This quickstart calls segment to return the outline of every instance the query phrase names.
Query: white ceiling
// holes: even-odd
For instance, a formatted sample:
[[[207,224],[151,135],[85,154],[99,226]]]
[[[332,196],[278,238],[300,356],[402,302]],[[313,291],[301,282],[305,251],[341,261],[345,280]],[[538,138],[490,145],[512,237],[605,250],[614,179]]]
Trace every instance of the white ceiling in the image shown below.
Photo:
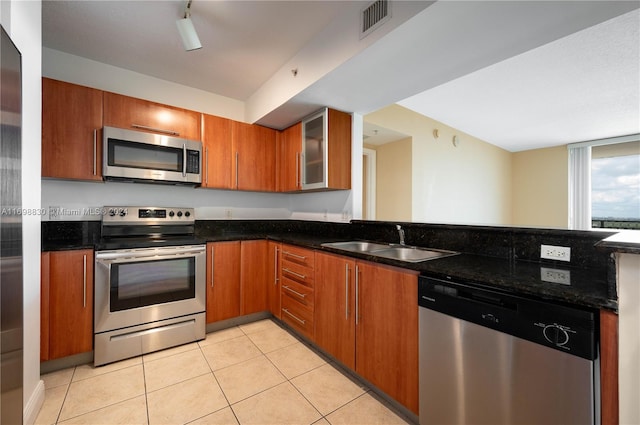
[[[640,47],[638,1],[496,1],[442,1],[429,6],[344,63],[324,75],[256,122],[280,129],[323,105],[364,114],[396,102],[472,135],[512,151],[640,131],[638,51]],[[192,18],[204,47],[200,51],[184,52],[174,22],[183,16],[185,1],[42,1],[43,46],[233,98],[245,101],[336,18],[364,7],[368,1],[193,1]],[[635,14],[627,14],[614,21],[596,25],[635,9]]]

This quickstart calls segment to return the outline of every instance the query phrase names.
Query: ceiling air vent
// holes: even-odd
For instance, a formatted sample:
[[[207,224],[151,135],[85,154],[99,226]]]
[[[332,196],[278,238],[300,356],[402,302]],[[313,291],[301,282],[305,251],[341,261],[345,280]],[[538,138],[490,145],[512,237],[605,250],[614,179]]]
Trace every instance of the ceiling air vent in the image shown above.
[[[378,0],[373,2],[363,9],[361,13],[360,38],[363,38],[379,27],[391,17],[389,1],[387,0]]]

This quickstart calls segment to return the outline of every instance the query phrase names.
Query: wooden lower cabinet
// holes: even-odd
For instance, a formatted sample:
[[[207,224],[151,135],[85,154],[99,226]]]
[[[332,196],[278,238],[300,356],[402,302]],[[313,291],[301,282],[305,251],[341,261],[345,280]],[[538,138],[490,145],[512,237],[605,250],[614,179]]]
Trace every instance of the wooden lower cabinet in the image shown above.
[[[282,244],[278,242],[268,241],[268,254],[267,275],[268,279],[267,288],[268,309],[273,315],[279,319],[281,318],[281,295],[280,274],[281,254]]]
[[[241,245],[240,241],[233,241],[231,242],[221,242],[207,243],[207,283],[206,306],[206,323],[212,323],[218,321],[240,316],[240,259]]]
[[[253,240],[247,241],[212,242],[207,244],[207,289],[206,322],[211,323],[257,312],[268,310],[267,294],[268,286],[267,278],[268,252],[268,244],[266,240]]]
[[[618,315],[612,311],[604,310],[600,310],[600,342],[601,358],[600,362],[601,402],[601,425],[619,425],[618,361]]]
[[[241,241],[241,295],[240,314],[245,315],[268,310],[268,301],[267,296],[268,290],[268,242],[265,240],[254,240],[250,241]]]
[[[355,370],[355,261],[346,257],[316,252],[315,262],[315,343],[351,369]]]
[[[42,253],[41,258],[42,271],[41,278],[42,301],[41,306],[41,360],[45,361],[91,351],[93,347],[93,275],[94,261],[93,250],[83,250],[58,251]]]
[[[337,359],[416,414],[418,413],[418,334],[417,273],[397,268],[361,261],[354,261],[345,257],[316,252],[315,313],[315,342]]]
[[[366,262],[356,262],[357,283],[356,308],[356,372],[417,414],[419,401],[418,394],[418,323],[417,290],[418,273]]]

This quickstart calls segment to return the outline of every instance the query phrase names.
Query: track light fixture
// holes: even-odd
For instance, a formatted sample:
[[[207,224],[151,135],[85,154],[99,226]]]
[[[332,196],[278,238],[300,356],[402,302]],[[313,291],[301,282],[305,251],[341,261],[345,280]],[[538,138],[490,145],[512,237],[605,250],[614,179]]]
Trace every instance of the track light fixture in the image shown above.
[[[185,18],[177,20],[177,27],[183,42],[184,49],[187,51],[196,50],[202,48],[202,45],[197,34],[194,26],[192,21],[190,17],[191,15],[190,9],[192,1],[193,0],[189,0],[186,5],[184,17]]]

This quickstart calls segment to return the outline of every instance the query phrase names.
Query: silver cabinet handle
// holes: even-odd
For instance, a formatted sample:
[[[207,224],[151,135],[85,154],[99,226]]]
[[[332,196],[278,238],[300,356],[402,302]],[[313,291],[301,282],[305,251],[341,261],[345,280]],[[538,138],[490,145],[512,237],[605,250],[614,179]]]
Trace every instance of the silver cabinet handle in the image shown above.
[[[208,155],[208,148],[205,148],[205,183],[208,184],[208,172],[209,168]]]
[[[299,155],[296,151],[296,188],[299,188],[300,184],[299,177]]]
[[[179,136],[180,134],[181,133],[172,130],[168,130],[151,127],[137,124],[131,124],[132,128],[134,128],[161,133],[170,135]]]
[[[301,256],[287,251],[283,251],[283,254],[288,256],[296,258],[302,260],[306,260],[307,257],[305,256]]]
[[[274,259],[274,285],[278,285],[277,284],[279,280],[278,275],[278,256],[279,248],[277,247],[275,248]]]
[[[288,309],[284,308],[283,307],[282,311],[303,325],[307,322],[306,321],[302,319],[299,318],[290,312]]]
[[[183,144],[183,163],[182,176],[185,177],[186,177],[187,159],[187,153],[186,144]]]
[[[349,302],[349,265],[347,262],[345,265],[345,319],[348,320],[348,316],[349,310],[348,312]]]
[[[299,182],[299,188],[302,188],[303,184],[303,168],[302,157],[302,153],[300,152],[301,153],[297,153],[297,157],[299,158],[298,163],[299,164],[296,171],[299,177],[298,176]]]
[[[83,256],[83,308],[86,308],[87,288],[87,258],[86,254],[84,255]]]
[[[281,288],[285,289],[301,298],[306,298],[306,294],[303,294],[297,291],[296,291],[288,286],[283,285],[283,287]]]
[[[214,284],[214,248],[212,245],[211,250],[211,288],[213,288]]]
[[[96,176],[97,172],[97,129],[94,129],[93,132],[93,175]]]
[[[285,272],[297,277],[301,279],[306,279],[306,276],[295,272],[287,268],[285,268],[281,269]]]
[[[355,273],[355,324],[358,325],[359,319],[359,268],[356,264]]]
[[[238,170],[239,164],[239,154],[240,153],[236,152],[235,159],[235,188],[238,189],[239,174]]]

